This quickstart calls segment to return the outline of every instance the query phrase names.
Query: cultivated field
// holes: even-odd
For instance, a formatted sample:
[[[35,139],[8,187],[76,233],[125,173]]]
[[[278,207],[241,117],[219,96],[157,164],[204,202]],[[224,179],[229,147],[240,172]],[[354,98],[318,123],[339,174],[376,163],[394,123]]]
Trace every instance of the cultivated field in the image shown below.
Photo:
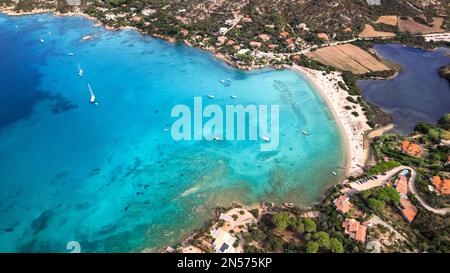
[[[366,24],[364,29],[358,36],[363,38],[367,38],[378,37],[383,38],[392,37],[396,36],[395,33],[389,32],[384,32],[375,30],[372,25]]]
[[[394,15],[392,16],[380,16],[376,22],[374,23],[381,23],[389,25],[396,26],[398,22],[398,17]]]
[[[325,64],[330,65],[340,70],[346,71],[350,71],[356,74],[362,74],[376,71],[391,70],[368,53],[360,48],[354,45],[350,44],[345,44],[343,45],[331,46],[319,49],[315,51],[308,53],[308,56],[321,62]]]
[[[414,19],[410,17],[409,16],[407,20],[402,20],[400,17],[398,21],[399,30],[403,32],[407,31],[413,34],[424,33],[428,33],[443,32],[446,30],[441,29],[442,24],[443,22],[443,18],[434,17],[433,26],[428,26],[417,22],[413,20]]]

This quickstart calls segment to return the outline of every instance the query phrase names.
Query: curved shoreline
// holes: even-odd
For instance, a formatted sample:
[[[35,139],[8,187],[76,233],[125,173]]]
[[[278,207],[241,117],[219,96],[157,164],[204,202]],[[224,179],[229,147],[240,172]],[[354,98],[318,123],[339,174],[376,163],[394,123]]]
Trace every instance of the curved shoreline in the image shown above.
[[[330,96],[330,90],[329,86],[323,86],[324,80],[319,78],[322,71],[317,71],[303,67],[294,64],[293,66],[284,66],[300,74],[314,88],[324,101],[334,118],[338,126],[343,141],[345,153],[345,176],[353,175],[355,176],[362,173],[361,167],[364,163],[368,156],[368,152],[364,150],[364,141],[361,141],[362,147],[362,151],[354,151],[352,147],[357,147],[360,143],[356,143],[357,134],[349,127],[350,125],[343,120],[343,116],[339,114],[339,106],[332,96]],[[95,26],[102,26],[106,29],[112,31],[116,30],[129,29],[138,30],[142,35],[143,33],[134,27],[122,27],[117,29],[106,26],[97,19],[82,12],[76,12],[62,13],[55,11],[44,9],[39,9],[23,12],[18,12],[4,7],[0,7],[0,13],[9,16],[23,16],[48,13],[57,16],[80,16],[95,22]],[[241,70],[251,70],[240,67],[237,67],[222,54],[207,50],[212,53],[214,57],[229,65]],[[342,93],[338,96],[345,101],[348,93],[340,88],[337,89]],[[174,41],[165,37],[150,35],[152,36],[173,43]],[[331,75],[337,80],[342,80],[339,75]],[[261,67],[252,67],[252,71]],[[360,117],[364,116],[361,109]],[[348,116],[352,116],[349,111]],[[362,156],[365,160],[360,160]],[[356,107],[360,108],[359,103]],[[363,134],[367,132],[365,129]],[[355,160],[357,156],[359,160]]]
[[[346,100],[349,95],[345,90],[337,86],[337,82],[343,80],[338,72],[334,72],[329,75],[324,76],[322,71],[318,71],[296,65],[294,65],[290,68],[305,78],[314,88],[324,101],[334,118],[337,124],[344,142],[345,156],[345,173],[346,177],[351,176],[360,176],[363,172],[362,166],[364,166],[368,156],[368,149],[365,148],[364,142],[365,136],[371,129],[367,124],[367,120],[363,113],[360,104],[354,104],[355,108],[347,110],[342,107],[351,104]],[[358,117],[353,116],[350,112],[358,112]]]

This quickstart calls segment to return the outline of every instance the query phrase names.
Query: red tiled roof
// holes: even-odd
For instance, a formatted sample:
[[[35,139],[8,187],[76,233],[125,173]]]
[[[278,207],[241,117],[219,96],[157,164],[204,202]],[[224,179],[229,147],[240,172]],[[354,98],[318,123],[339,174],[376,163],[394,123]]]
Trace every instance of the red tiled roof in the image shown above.
[[[444,194],[450,194],[450,179],[444,179],[444,182],[440,192]]]
[[[433,184],[435,188],[439,191],[441,190],[442,185],[442,181],[440,177],[438,176],[433,176],[432,179]]]
[[[402,213],[406,220],[410,223],[412,222],[417,214],[418,210],[417,209],[408,199],[400,199],[400,203],[403,208],[402,211]]]
[[[420,145],[413,143],[408,142],[410,141],[404,140],[401,145],[401,147],[402,151],[410,155],[415,157],[419,155],[420,154],[422,150]]]
[[[366,239],[367,227],[363,225],[358,221],[354,219],[352,219],[346,218],[341,226],[345,229],[345,233],[350,235],[350,237],[356,240],[360,241],[364,243]]]
[[[397,182],[396,188],[398,192],[402,194],[407,195],[408,189],[408,185],[407,187],[408,182],[406,176],[402,175],[400,175]]]
[[[362,225],[360,225],[360,226],[356,232],[356,237],[354,238],[358,241],[360,241],[364,243],[366,239],[367,227]]]
[[[329,40],[329,38],[327,34],[325,33],[320,33],[316,35],[319,37],[317,38],[320,38],[324,40]]]
[[[353,207],[353,205],[349,202],[349,198],[347,196],[343,195],[342,195],[333,201],[336,207],[336,210],[340,211],[344,213],[348,213]]]

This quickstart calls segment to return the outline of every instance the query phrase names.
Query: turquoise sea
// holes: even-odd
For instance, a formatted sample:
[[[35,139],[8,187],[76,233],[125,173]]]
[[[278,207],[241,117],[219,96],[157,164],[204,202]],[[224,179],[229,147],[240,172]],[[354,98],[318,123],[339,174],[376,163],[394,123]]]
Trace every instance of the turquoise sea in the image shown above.
[[[249,205],[262,200],[278,202],[290,201],[299,204],[309,204],[319,198],[324,189],[343,177],[345,158],[341,135],[333,118],[323,101],[305,79],[290,70],[279,71],[267,70],[244,72],[229,67],[206,52],[144,36],[133,30],[111,31],[94,27],[94,22],[81,17],[60,17],[44,14],[20,17],[0,17],[0,252],[68,252],[65,245],[70,241],[79,241],[82,252],[122,252],[152,250],[176,242],[187,232],[199,227],[213,215],[212,207],[236,201]],[[280,105],[280,144],[276,151],[260,152],[260,141],[174,141],[166,130],[175,120],[169,115],[173,105],[181,104],[193,105],[193,96],[203,96],[205,104],[212,101],[216,104],[276,104]],[[98,105],[89,104],[88,81],[97,96]],[[77,63],[84,69],[84,77],[79,77]],[[232,79],[229,85],[221,84],[221,79]],[[81,41],[86,34],[94,37],[89,41]],[[207,100],[208,94],[215,94],[215,100]],[[306,129],[311,135],[301,134]],[[334,169],[338,176],[330,174]],[[237,99],[230,99],[232,93]]]

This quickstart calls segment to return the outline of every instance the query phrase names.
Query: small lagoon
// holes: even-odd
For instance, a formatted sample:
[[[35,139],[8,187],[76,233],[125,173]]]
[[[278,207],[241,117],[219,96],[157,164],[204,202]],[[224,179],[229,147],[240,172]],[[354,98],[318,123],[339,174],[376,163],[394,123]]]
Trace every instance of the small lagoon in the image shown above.
[[[185,234],[200,226],[212,216],[212,208],[218,205],[227,205],[234,201],[251,204],[262,200],[308,204],[317,200],[325,188],[343,178],[345,159],[343,141],[335,121],[322,100],[305,79],[293,72],[268,70],[244,72],[231,68],[208,53],[184,46],[175,45],[128,30],[114,32],[94,27],[93,22],[81,17],[57,17],[44,14],[20,17],[0,16],[0,143],[0,252],[68,252],[65,245],[70,241],[79,241],[82,252],[122,252],[152,250],[176,242]],[[214,104],[280,104],[280,143],[277,151],[261,152],[259,141],[191,141],[175,142],[166,130],[174,121],[169,112],[175,104],[192,105],[194,96],[202,96],[206,102],[208,94],[215,94]],[[91,85],[97,98],[98,106],[90,104],[87,83]],[[78,76],[78,64],[84,69],[84,77]],[[230,85],[221,84],[221,79],[231,79]],[[85,35],[92,35],[92,40],[81,40]],[[301,134],[306,129],[311,135]],[[330,174],[334,169],[338,176]]]
[[[368,101],[378,106],[384,111],[393,117],[394,128],[392,131],[396,133],[409,134],[412,132],[416,124],[421,121],[433,124],[446,113],[450,112],[450,85],[447,80],[439,76],[439,68],[450,64],[450,50],[445,48],[441,48],[431,52],[420,49],[393,44],[387,44],[383,45],[379,44],[374,46],[375,51],[382,57],[395,62],[401,65],[403,69],[395,78],[387,80],[363,80],[359,82],[363,95]]]

